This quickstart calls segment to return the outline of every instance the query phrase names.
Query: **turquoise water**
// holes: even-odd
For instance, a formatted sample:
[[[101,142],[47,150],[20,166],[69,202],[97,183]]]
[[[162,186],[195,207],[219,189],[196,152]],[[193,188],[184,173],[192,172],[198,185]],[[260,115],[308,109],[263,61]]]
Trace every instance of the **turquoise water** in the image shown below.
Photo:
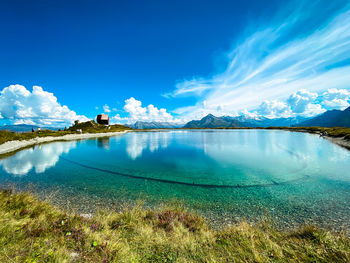
[[[177,130],[156,132],[134,132],[114,137],[64,142],[55,142],[26,149],[0,161],[0,185],[12,184],[20,188],[30,187],[40,195],[44,197],[50,196],[53,202],[65,207],[72,207],[83,212],[90,212],[101,206],[118,208],[127,203],[133,204],[137,199],[144,199],[147,206],[159,205],[162,201],[173,202],[181,202],[186,206],[199,212],[215,225],[234,223],[243,219],[254,222],[268,215],[277,224],[284,227],[291,227],[303,223],[313,223],[337,229],[350,229],[350,152],[315,135],[294,132],[266,130],[206,130],[194,131]]]

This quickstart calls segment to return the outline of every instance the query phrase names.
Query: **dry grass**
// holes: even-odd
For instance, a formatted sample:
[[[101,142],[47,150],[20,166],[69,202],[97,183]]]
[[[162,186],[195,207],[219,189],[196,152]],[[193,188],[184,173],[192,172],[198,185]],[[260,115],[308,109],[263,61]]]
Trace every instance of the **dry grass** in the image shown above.
[[[236,226],[222,230],[214,230],[208,227],[202,218],[177,207],[169,207],[158,210],[144,210],[141,205],[119,213],[108,211],[102,211],[91,218],[87,219],[73,213],[67,213],[56,208],[47,203],[39,201],[29,193],[17,194],[8,191],[0,191],[0,262],[350,262],[350,239],[343,234],[336,234],[310,226],[306,226],[293,232],[285,232],[277,231],[266,222],[253,226],[243,222]]]

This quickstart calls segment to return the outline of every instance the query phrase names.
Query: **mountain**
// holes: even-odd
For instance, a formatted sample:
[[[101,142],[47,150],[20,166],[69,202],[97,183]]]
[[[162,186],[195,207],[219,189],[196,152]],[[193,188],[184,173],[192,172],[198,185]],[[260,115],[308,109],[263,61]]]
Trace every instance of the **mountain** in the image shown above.
[[[182,127],[182,125],[166,122],[146,122],[138,121],[133,124],[127,125],[125,126],[127,126],[134,129],[152,129],[169,128],[178,128]]]
[[[217,117],[211,114],[208,114],[208,115],[204,117],[200,120],[193,120],[187,123],[184,127],[185,128],[208,128],[227,127],[243,127],[244,125],[240,122],[231,118],[226,116],[222,117]]]
[[[240,116],[236,117],[231,117],[243,123],[245,127],[288,127],[297,125],[301,122],[307,120],[308,118],[303,117],[299,117],[279,118],[274,118],[258,117],[254,118],[243,116]]]
[[[327,111],[324,113],[313,118],[300,123],[299,126],[310,126],[331,127],[350,127],[350,107],[349,107],[343,111],[339,110],[333,110]]]
[[[32,127],[35,131],[36,130],[39,128],[43,129],[44,130],[58,130],[58,128],[46,127],[41,127],[33,125],[22,124],[19,124],[15,125],[4,125],[0,126],[0,130],[6,130],[16,132],[28,132],[32,131]]]
[[[306,119],[301,117],[289,118],[281,118],[271,119],[263,117],[254,118],[245,116],[237,116],[233,117],[229,116],[217,117],[210,114],[199,120],[194,120],[187,123],[183,128],[207,128],[230,127],[260,127],[283,126],[290,126],[295,125]]]

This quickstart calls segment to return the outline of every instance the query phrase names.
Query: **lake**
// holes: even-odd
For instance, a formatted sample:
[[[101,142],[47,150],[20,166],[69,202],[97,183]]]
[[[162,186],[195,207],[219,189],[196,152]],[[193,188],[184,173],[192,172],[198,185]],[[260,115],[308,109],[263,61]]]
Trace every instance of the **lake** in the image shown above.
[[[350,152],[316,135],[304,133],[275,130],[174,130],[172,131],[133,132],[113,137],[44,144],[22,150],[9,157],[0,160],[0,186],[13,185],[20,189],[30,189],[40,195],[65,208],[72,208],[85,213],[94,211],[100,207],[110,207],[118,209],[129,204],[133,205],[138,200],[143,200],[146,206],[157,206],[162,203],[179,203],[203,215],[212,225],[233,224],[243,219],[252,222],[256,222],[267,216],[280,227],[293,227],[300,224],[311,223],[335,229],[350,229]]]

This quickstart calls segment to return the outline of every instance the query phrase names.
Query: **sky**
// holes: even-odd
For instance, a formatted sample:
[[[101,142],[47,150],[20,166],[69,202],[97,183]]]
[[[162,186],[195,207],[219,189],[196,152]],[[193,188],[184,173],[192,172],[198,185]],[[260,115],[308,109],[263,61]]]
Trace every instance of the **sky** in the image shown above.
[[[311,117],[332,109],[344,109],[350,105],[350,4],[344,0],[326,1],[242,1],[199,0],[155,1],[88,1],[32,1],[2,0],[0,4],[0,124],[32,124],[48,126],[67,126],[77,119],[82,121],[92,119],[98,114],[105,113],[110,115],[112,123],[132,123],[136,121],[164,121],[182,123],[205,116],[206,114],[271,118],[300,116]]]

